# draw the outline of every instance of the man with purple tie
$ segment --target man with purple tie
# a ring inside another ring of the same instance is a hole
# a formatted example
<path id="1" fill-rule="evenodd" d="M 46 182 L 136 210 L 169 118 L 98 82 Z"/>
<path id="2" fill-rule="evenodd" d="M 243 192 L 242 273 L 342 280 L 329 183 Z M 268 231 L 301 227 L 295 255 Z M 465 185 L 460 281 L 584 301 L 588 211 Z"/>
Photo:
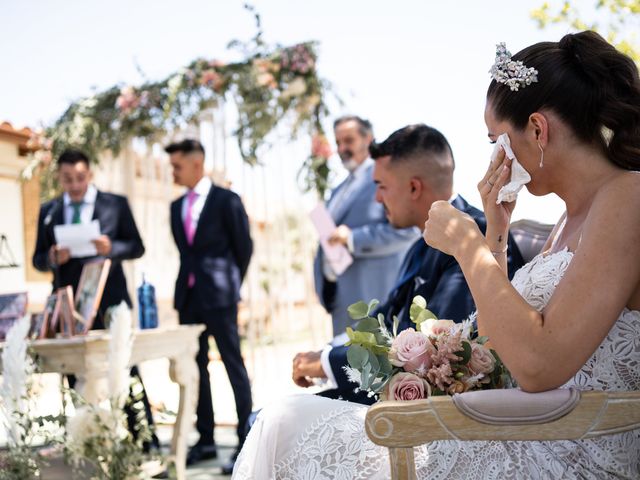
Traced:
<path id="1" fill-rule="evenodd" d="M 214 416 L 208 367 L 209 337 L 213 336 L 226 369 L 234 394 L 238 419 L 239 451 L 244 441 L 244 428 L 252 406 L 250 382 L 241 354 L 237 323 L 237 308 L 240 286 L 249 265 L 253 247 L 250 235 L 248 218 L 239 196 L 231 191 L 213 184 L 204 171 L 204 148 L 198 140 L 187 139 L 181 142 L 171 144 L 164 149 L 169 154 L 175 183 L 187 187 L 186 193 L 171 204 L 171 226 L 174 239 L 180 254 L 180 267 L 175 289 L 174 306 L 178 312 L 180 324 L 203 324 L 207 327 L 200 338 L 200 347 L 196 358 L 200 374 L 197 414 L 197 428 L 201 439 L 189 450 L 187 464 L 218 457 L 214 436 Z"/>

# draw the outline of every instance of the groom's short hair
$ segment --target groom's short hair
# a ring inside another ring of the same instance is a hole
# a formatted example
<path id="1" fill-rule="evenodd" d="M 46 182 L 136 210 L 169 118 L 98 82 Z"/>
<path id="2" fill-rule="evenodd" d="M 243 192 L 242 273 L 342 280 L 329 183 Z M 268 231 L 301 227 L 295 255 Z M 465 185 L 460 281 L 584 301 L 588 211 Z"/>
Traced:
<path id="1" fill-rule="evenodd" d="M 183 141 L 177 142 L 172 143 L 165 147 L 165 153 L 172 154 L 178 152 L 186 155 L 192 153 L 196 152 L 200 153 L 204 155 L 205 151 L 203 145 L 198 140 L 192 139 L 184 139 Z"/>
<path id="2" fill-rule="evenodd" d="M 413 124 L 400 129 L 392 133 L 387 139 L 380 143 L 374 141 L 369 148 L 370 154 L 373 159 L 389 156 L 391 165 L 405 164 L 411 166 L 435 188 L 444 187 L 451 188 L 453 183 L 453 174 L 455 163 L 451 147 L 445 136 L 438 130 L 425 124 Z"/>

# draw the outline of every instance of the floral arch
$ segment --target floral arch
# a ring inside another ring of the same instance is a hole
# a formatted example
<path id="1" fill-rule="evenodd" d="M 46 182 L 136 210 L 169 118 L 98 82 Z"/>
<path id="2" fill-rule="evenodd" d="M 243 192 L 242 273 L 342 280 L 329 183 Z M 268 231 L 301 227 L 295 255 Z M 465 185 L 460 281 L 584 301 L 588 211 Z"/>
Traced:
<path id="1" fill-rule="evenodd" d="M 242 49 L 246 60 L 234 63 L 226 63 L 213 59 L 197 59 L 162 80 L 135 85 L 117 85 L 71 104 L 55 123 L 47 128 L 33 141 L 42 147 L 25 173 L 28 177 L 36 167 L 43 166 L 42 196 L 48 198 L 56 194 L 53 158 L 69 146 L 81 149 L 97 160 L 106 151 L 114 157 L 133 139 L 143 139 L 150 145 L 187 126 L 197 124 L 201 113 L 231 99 L 237 106 L 238 120 L 233 131 L 242 159 L 250 165 L 258 165 L 260 152 L 269 146 L 266 137 L 281 123 L 288 126 L 291 139 L 297 138 L 302 131 L 313 138 L 310 155 L 301 166 L 298 177 L 303 190 L 315 190 L 321 198 L 327 187 L 328 168 L 327 161 L 331 151 L 323 131 L 322 121 L 329 114 L 324 97 L 330 89 L 329 83 L 317 76 L 317 46 L 313 41 L 286 47 L 269 47 L 263 42 L 260 31 L 248 44 L 232 41 L 228 47 Z M 259 16 L 255 16 L 259 29 Z"/>

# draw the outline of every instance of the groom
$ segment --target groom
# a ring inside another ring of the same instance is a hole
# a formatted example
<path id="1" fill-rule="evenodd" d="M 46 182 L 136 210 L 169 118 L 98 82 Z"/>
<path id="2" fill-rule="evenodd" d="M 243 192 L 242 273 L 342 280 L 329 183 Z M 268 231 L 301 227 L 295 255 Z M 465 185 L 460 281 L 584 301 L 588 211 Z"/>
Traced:
<path id="1" fill-rule="evenodd" d="M 448 200 L 455 207 L 471 216 L 484 233 L 487 223 L 482 212 L 471 206 L 453 191 L 454 160 L 449 143 L 438 130 L 423 124 L 406 126 L 393 133 L 384 142 L 370 146 L 371 157 L 375 160 L 374 180 L 377 185 L 376 200 L 383 204 L 389 223 L 397 228 L 416 227 L 423 230 L 432 203 L 438 200 Z M 454 258 L 430 247 L 421 239 L 415 242 L 405 257 L 395 286 L 391 291 L 386 301 L 376 312 L 384 314 L 389 331 L 394 315 L 400 320 L 399 331 L 412 326 L 409 316 L 409 308 L 415 295 L 421 295 L 426 299 L 429 309 L 439 317 L 461 322 L 474 310 L 473 300 L 459 265 Z M 343 368 L 348 365 L 346 357 L 346 333 L 337 337 L 320 352 L 299 353 L 293 360 L 293 381 L 301 387 L 311 387 L 314 378 L 325 379 L 331 388 L 319 394 L 323 396 L 370 404 L 374 401 L 363 392 L 353 393 L 357 385 L 348 380 Z M 508 264 L 510 279 L 523 262 L 519 250 L 510 236 Z"/>

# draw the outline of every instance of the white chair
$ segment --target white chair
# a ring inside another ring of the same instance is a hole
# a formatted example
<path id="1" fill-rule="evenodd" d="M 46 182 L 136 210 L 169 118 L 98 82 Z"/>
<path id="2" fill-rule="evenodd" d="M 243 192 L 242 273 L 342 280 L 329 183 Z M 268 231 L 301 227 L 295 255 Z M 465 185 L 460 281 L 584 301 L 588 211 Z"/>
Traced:
<path id="1" fill-rule="evenodd" d="M 453 397 L 440 396 L 422 400 L 401 402 L 397 401 L 380 402 L 372 406 L 367 413 L 365 423 L 367 433 L 372 442 L 389 448 L 392 480 L 412 480 L 416 478 L 413 447 L 438 440 L 486 441 L 491 440 L 507 441 L 564 440 L 575 440 L 622 432 L 640 428 L 640 391 L 626 392 L 606 392 L 598 391 L 580 392 L 568 389 L 531 394 L 515 390 L 491 390 L 463 393 Z"/>
<path id="2" fill-rule="evenodd" d="M 533 220 L 523 219 L 511 223 L 510 228 L 511 233 L 525 262 L 528 262 L 540 252 L 550 234 L 553 229 L 554 225 L 544 224 Z"/>

